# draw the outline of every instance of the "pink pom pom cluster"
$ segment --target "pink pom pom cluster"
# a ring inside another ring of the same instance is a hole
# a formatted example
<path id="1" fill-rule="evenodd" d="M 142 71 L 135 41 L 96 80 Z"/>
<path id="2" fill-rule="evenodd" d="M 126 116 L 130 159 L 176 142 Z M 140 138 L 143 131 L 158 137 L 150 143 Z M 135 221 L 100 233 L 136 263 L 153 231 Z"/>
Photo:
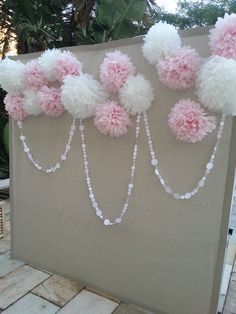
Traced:
<path id="1" fill-rule="evenodd" d="M 26 62 L 25 68 L 23 74 L 23 80 L 24 84 L 27 89 L 39 89 L 44 85 L 48 84 L 47 80 L 41 70 L 39 69 L 37 60 L 33 60 L 27 63 Z"/>
<path id="2" fill-rule="evenodd" d="M 14 119 L 18 121 L 22 121 L 27 115 L 22 106 L 23 98 L 20 94 L 9 94 L 9 93 L 5 96 L 4 100 L 5 108 L 9 115 L 11 115 L 13 118 Z"/>
<path id="3" fill-rule="evenodd" d="M 25 64 L 21 78 L 24 87 L 26 91 L 34 91 L 40 100 L 40 106 L 45 114 L 51 117 L 58 117 L 65 111 L 61 101 L 61 93 L 60 88 L 65 77 L 69 75 L 73 75 L 77 76 L 81 74 L 82 69 L 82 65 L 70 51 L 61 51 L 54 49 L 52 50 L 48 50 L 43 54 L 48 66 L 46 69 L 48 73 L 53 73 L 54 80 L 48 80 L 44 69 L 40 66 L 39 59 L 33 60 Z M 20 121 L 27 117 L 25 105 L 26 107 L 28 103 L 32 106 L 32 102 L 25 102 L 24 101 L 25 94 L 30 94 L 22 92 L 18 94 L 8 94 L 5 98 L 4 102 L 6 111 L 16 120 Z M 53 55 L 54 59 L 50 63 L 49 56 Z M 33 105 L 37 107 L 38 103 Z"/>
<path id="4" fill-rule="evenodd" d="M 187 47 L 183 47 L 174 53 L 165 57 L 159 61 L 157 65 L 157 69 L 160 81 L 172 90 L 175 91 L 180 91 L 189 88 L 194 85 L 200 65 L 200 58 L 195 50 Z"/>
<path id="5" fill-rule="evenodd" d="M 168 122 L 170 129 L 177 139 L 185 143 L 195 143 L 201 141 L 206 135 L 214 130 L 216 126 L 216 121 L 215 117 L 211 116 L 207 116 L 206 112 L 201 108 L 200 104 L 189 99 L 184 99 L 175 104 L 175 105 L 171 110 L 169 117 Z"/>
<path id="6" fill-rule="evenodd" d="M 135 73 L 135 68 L 131 62 L 129 57 L 125 54 L 123 54 L 119 51 L 114 51 L 116 52 L 111 52 L 107 53 L 105 58 L 100 67 L 100 79 L 102 83 L 108 91 L 115 93 L 116 92 L 120 89 L 130 74 L 131 75 Z"/>
<path id="7" fill-rule="evenodd" d="M 73 55 L 68 51 L 63 51 L 62 53 L 57 59 L 55 63 L 55 69 L 54 67 L 55 74 L 59 82 L 63 82 L 63 79 L 68 75 L 72 75 L 77 76 L 81 74 L 82 70 L 82 64 L 78 62 L 78 61 L 74 55 Z"/>
<path id="8" fill-rule="evenodd" d="M 117 102 L 113 101 L 109 101 L 97 107 L 95 116 L 94 121 L 95 125 L 102 134 L 109 135 L 112 137 L 118 137 L 126 134 L 128 130 L 128 127 L 132 126 L 131 125 L 131 120 L 130 120 L 128 112 L 122 107 L 117 104 Z"/>
<path id="9" fill-rule="evenodd" d="M 122 87 L 128 78 L 135 73 L 135 68 L 127 55 L 122 53 L 119 51 L 112 52 L 108 52 L 105 57 L 100 67 L 100 79 L 103 85 L 109 92 L 113 93 L 117 93 Z M 127 134 L 128 129 L 131 125 L 131 120 L 128 111 L 123 107 L 119 105 L 117 101 L 107 101 L 107 102 L 98 106 L 95 114 L 94 123 L 98 130 L 103 134 L 108 135 L 112 137 L 117 137 Z"/>
<path id="10" fill-rule="evenodd" d="M 53 117 L 57 117 L 61 115 L 64 111 L 64 108 L 61 102 L 60 95 L 60 89 L 58 88 L 51 87 L 51 88 L 47 86 L 43 86 L 39 92 L 39 95 L 40 105 L 44 113 L 49 116 Z"/>
<path id="11" fill-rule="evenodd" d="M 231 58 L 236 59 L 236 14 L 233 13 L 229 15 L 225 14 L 224 18 L 218 18 L 218 19 L 215 25 L 215 28 L 210 31 L 210 47 L 213 54 L 221 56 L 227 58 Z"/>

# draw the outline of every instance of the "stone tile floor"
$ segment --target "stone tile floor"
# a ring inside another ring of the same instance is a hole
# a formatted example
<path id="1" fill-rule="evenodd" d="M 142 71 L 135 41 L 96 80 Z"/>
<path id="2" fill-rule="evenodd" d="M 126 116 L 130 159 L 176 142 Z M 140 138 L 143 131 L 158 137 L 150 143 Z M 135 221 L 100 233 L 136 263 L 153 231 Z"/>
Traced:
<path id="1" fill-rule="evenodd" d="M 125 304 L 113 296 L 109 296 L 101 292 L 78 283 L 48 272 L 25 264 L 24 262 L 12 259 L 10 255 L 10 228 L 9 205 L 7 202 L 5 228 L 5 237 L 0 240 L 0 314 L 52 314 L 56 313 L 63 314 L 127 314 L 155 314 L 130 304 Z M 235 241 L 229 241 L 224 272 L 223 276 L 218 313 L 227 314 L 236 314 L 236 264 L 235 260 L 236 250 L 236 245 Z"/>
<path id="2" fill-rule="evenodd" d="M 125 304 L 116 298 L 103 293 L 92 288 L 86 287 L 79 283 L 31 266 L 25 264 L 24 262 L 12 259 L 10 255 L 10 231 L 9 208 L 6 209 L 5 233 L 5 237 L 0 240 L 0 314 L 52 314 L 56 313 L 63 314 L 130 314 L 151 314 L 153 313 L 130 304 Z"/>

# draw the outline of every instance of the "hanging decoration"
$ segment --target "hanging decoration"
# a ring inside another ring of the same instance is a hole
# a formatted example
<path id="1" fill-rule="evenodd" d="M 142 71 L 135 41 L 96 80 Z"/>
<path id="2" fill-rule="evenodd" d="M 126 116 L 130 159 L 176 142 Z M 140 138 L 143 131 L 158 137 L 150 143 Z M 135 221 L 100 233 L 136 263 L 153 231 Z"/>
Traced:
<path id="1" fill-rule="evenodd" d="M 98 130 L 103 134 L 112 137 L 118 137 L 126 134 L 131 124 L 130 114 L 135 115 L 143 112 L 149 108 L 154 98 L 153 90 L 151 84 L 143 75 L 139 74 L 135 75 L 135 69 L 129 57 L 118 50 L 113 52 L 108 52 L 100 66 L 100 77 L 101 83 L 96 80 L 89 74 L 83 74 L 79 76 L 67 76 L 64 80 L 61 90 L 61 100 L 64 108 L 76 118 L 83 119 L 94 117 L 94 123 Z M 108 100 L 111 96 L 112 100 Z"/>
<path id="2" fill-rule="evenodd" d="M 23 120 L 31 115 L 36 116 L 43 113 L 50 117 L 59 117 L 64 111 L 64 107 L 61 101 L 61 92 L 60 88 L 64 79 L 70 75 L 80 75 L 82 72 L 82 64 L 68 51 L 62 51 L 56 49 L 46 50 L 37 60 L 32 60 L 24 64 L 19 61 L 13 61 L 7 58 L 0 62 L 0 86 L 8 92 L 4 100 L 5 108 L 9 115 L 16 120 L 20 131 L 20 139 L 27 157 L 37 169 L 49 173 L 54 172 L 61 167 L 60 162 L 66 160 L 71 147 L 70 146 L 75 130 L 75 117 L 70 128 L 68 142 L 66 143 L 64 151 L 58 161 L 52 167 L 43 167 L 40 163 L 36 162 L 26 141 L 26 138 L 23 132 Z"/>
<path id="3" fill-rule="evenodd" d="M 129 57 L 125 54 L 121 53 L 121 51 L 115 51 L 111 52 L 107 52 L 105 57 L 100 67 L 100 79 L 104 87 L 112 96 L 116 98 L 116 101 L 108 101 L 104 104 L 99 104 L 96 110 L 94 121 L 96 127 L 104 134 L 113 137 L 118 137 L 124 135 L 128 132 L 128 129 L 131 125 L 131 121 L 129 115 L 135 115 L 143 112 L 149 108 L 154 98 L 153 91 L 151 84 L 143 75 L 139 74 L 135 75 L 136 70 Z"/>
<path id="4" fill-rule="evenodd" d="M 175 104 L 170 113 L 168 119 L 168 123 L 171 130 L 178 140 L 185 143 L 193 143 L 200 142 L 206 135 L 214 130 L 216 126 L 216 118 L 213 116 L 208 116 L 205 111 L 201 108 L 200 104 L 190 99 L 183 99 Z"/>
<path id="5" fill-rule="evenodd" d="M 227 15 L 223 19 L 219 18 L 214 28 L 210 32 L 210 48 L 213 54 L 210 58 L 203 62 L 196 50 L 190 47 L 182 46 L 181 39 L 175 27 L 166 23 L 160 22 L 151 27 L 144 39 L 143 54 L 149 63 L 155 66 L 160 81 L 172 91 L 177 92 L 183 91 L 196 85 L 199 102 L 189 99 L 180 99 L 173 107 L 168 117 L 168 125 L 173 135 L 183 143 L 193 144 L 201 141 L 216 128 L 217 122 L 216 118 L 208 114 L 202 107 L 221 114 L 216 140 L 210 157 L 205 166 L 203 174 L 194 187 L 182 193 L 173 190 L 161 172 L 157 152 L 154 148 L 147 112 L 154 99 L 153 87 L 143 74 L 136 73 L 136 69 L 128 56 L 120 51 L 107 52 L 100 66 L 99 73 L 100 81 L 96 80 L 93 76 L 82 72 L 83 66 L 71 52 L 54 49 L 45 51 L 40 57 L 25 64 L 7 58 L 0 62 L 0 85 L 7 93 L 4 100 L 6 111 L 16 121 L 20 131 L 20 140 L 27 157 L 35 168 L 46 173 L 52 173 L 61 168 L 61 163 L 67 160 L 76 126 L 76 119 L 79 119 L 79 127 L 85 174 L 89 198 L 97 216 L 105 226 L 109 226 L 121 223 L 124 215 L 128 209 L 129 202 L 134 186 L 134 180 L 138 150 L 138 140 L 140 132 L 140 122 L 143 114 L 145 130 L 150 154 L 150 162 L 154 172 L 166 192 L 177 200 L 189 200 L 205 185 L 207 177 L 213 169 L 217 151 L 224 127 L 226 115 L 236 115 L 236 14 Z M 86 141 L 84 119 L 93 118 L 95 127 L 103 134 L 112 137 L 124 136 L 132 125 L 131 120 L 131 115 L 136 116 L 135 139 L 133 150 L 129 180 L 127 187 L 127 194 L 119 215 L 115 218 L 107 217 L 101 208 L 96 198 L 91 176 Z M 31 116 L 36 116 L 42 114 L 55 118 L 61 116 L 65 110 L 72 115 L 73 120 L 70 128 L 67 142 L 62 153 L 52 166 L 46 167 L 40 164 L 32 153 L 25 136 L 23 126 L 24 120 Z"/>
<path id="6" fill-rule="evenodd" d="M 141 114 L 150 107 L 154 98 L 153 91 L 151 84 L 143 75 L 139 74 L 135 75 L 135 69 L 127 55 L 123 54 L 119 51 L 116 51 L 107 53 L 100 67 L 100 77 L 102 84 L 96 81 L 90 76 L 85 74 L 77 78 L 68 76 L 64 81 L 62 88 L 62 101 L 65 108 L 75 117 L 80 119 L 81 147 L 83 152 L 85 176 L 88 189 L 89 198 L 98 218 L 100 218 L 105 226 L 110 226 L 121 223 L 124 215 L 127 212 L 130 198 L 134 187 L 134 180 L 138 147 L 137 141 L 140 133 L 140 126 Z M 136 116 L 135 142 L 133 150 L 133 154 L 130 175 L 125 202 L 118 216 L 113 219 L 106 217 L 96 198 L 90 174 L 89 162 L 85 137 L 85 127 L 83 121 L 86 118 L 94 116 L 94 124 L 101 133 L 113 137 L 118 137 L 126 134 L 131 124 L 130 114 Z M 111 95 L 112 99 L 116 98 L 116 100 L 108 100 Z"/>
<path id="7" fill-rule="evenodd" d="M 215 156 L 224 127 L 226 114 L 232 115 L 236 115 L 236 95 L 235 91 L 236 81 L 236 61 L 233 59 L 236 54 L 236 47 L 235 14 L 230 16 L 226 15 L 224 19 L 218 19 L 215 29 L 211 30 L 210 40 L 210 44 L 212 52 L 219 55 L 210 57 L 204 64 L 196 52 L 196 51 L 188 47 L 181 47 L 181 41 L 176 30 L 173 26 L 160 22 L 154 25 L 144 38 L 143 53 L 149 63 L 156 65 L 158 75 L 161 82 L 174 91 L 179 91 L 197 85 L 197 94 L 202 105 L 208 109 L 221 113 L 222 117 L 219 126 L 216 142 L 209 160 L 206 164 L 204 174 L 193 189 L 184 193 L 179 193 L 175 191 L 169 186 L 165 177 L 160 173 L 158 157 L 153 147 L 152 137 L 147 114 L 144 112 L 144 121 L 150 154 L 150 161 L 155 173 L 166 192 L 171 195 L 176 199 L 188 200 L 197 193 L 205 184 L 206 178 L 214 167 Z M 182 99 L 173 106 L 168 118 L 168 122 L 171 132 L 175 135 L 177 139 L 185 143 L 195 143 L 201 141 L 206 135 L 214 130 L 216 126 L 216 118 L 207 114 L 203 109 L 200 104 L 190 99 Z"/>

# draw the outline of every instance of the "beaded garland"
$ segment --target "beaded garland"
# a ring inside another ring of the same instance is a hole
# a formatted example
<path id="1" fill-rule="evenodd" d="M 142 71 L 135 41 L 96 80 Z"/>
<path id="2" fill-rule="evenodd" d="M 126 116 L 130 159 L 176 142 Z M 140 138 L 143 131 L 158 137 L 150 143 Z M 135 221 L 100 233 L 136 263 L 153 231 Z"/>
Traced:
<path id="1" fill-rule="evenodd" d="M 136 119 L 135 143 L 134 145 L 132 162 L 130 176 L 130 180 L 128 184 L 127 196 L 125 202 L 119 215 L 117 218 L 113 219 L 106 217 L 102 209 L 99 207 L 92 184 L 92 180 L 90 176 L 89 162 L 88 159 L 85 138 L 85 134 L 84 132 L 85 128 L 83 124 L 83 120 L 80 118 L 80 124 L 79 128 L 81 136 L 81 145 L 83 153 L 84 164 L 84 168 L 89 197 L 92 207 L 93 207 L 98 218 L 102 220 L 105 226 L 110 226 L 121 223 L 124 215 L 127 212 L 130 198 L 134 187 L 134 178 L 135 174 L 136 162 L 138 150 L 138 145 L 137 141 L 139 136 L 140 130 L 140 126 L 141 114 L 137 114 Z"/>
<path id="2" fill-rule="evenodd" d="M 64 107 L 61 101 L 60 88 L 64 79 L 69 75 L 80 75 L 82 70 L 82 64 L 77 60 L 75 56 L 68 51 L 62 51 L 55 49 L 50 50 L 46 50 L 40 57 L 25 64 L 18 61 L 13 61 L 7 58 L 0 63 L 0 84 L 8 93 L 4 100 L 6 110 L 17 122 L 20 132 L 20 139 L 25 153 L 28 159 L 33 165 L 37 169 L 46 173 L 52 173 L 61 168 L 61 162 L 66 160 L 71 147 L 71 142 L 75 132 L 76 127 L 74 118 L 70 128 L 68 140 L 61 156 L 51 167 L 45 167 L 35 160 L 30 148 L 27 143 L 25 134 L 23 132 L 23 120 L 30 115 L 36 116 L 43 113 L 50 117 L 57 117 L 64 113 Z M 8 80 L 7 75 L 11 77 Z"/>
<path id="3" fill-rule="evenodd" d="M 215 111 L 220 111 L 222 115 L 218 130 L 216 142 L 209 160 L 206 164 L 204 174 L 193 189 L 182 194 L 175 191 L 168 185 L 167 181 L 163 176 L 159 168 L 159 162 L 157 154 L 154 150 L 147 114 L 144 112 L 144 120 L 145 130 L 148 142 L 150 157 L 150 162 L 155 174 L 166 192 L 178 200 L 190 200 L 205 184 L 207 177 L 213 168 L 217 149 L 223 132 L 225 122 L 226 114 L 232 115 L 236 114 L 236 95 L 235 91 L 236 79 L 236 62 L 231 58 L 235 58 L 236 52 L 236 14 L 228 15 L 226 14 L 224 19 L 219 18 L 215 28 L 211 31 L 210 38 L 211 51 L 221 56 L 215 56 L 209 58 L 201 67 L 197 68 L 198 62 L 195 51 L 191 57 L 192 59 L 190 63 L 190 55 L 183 58 L 183 48 L 181 48 L 181 41 L 176 29 L 172 26 L 168 24 L 160 22 L 154 25 L 144 38 L 143 53 L 146 59 L 152 64 L 156 64 L 157 69 L 160 81 L 173 90 L 179 90 L 190 87 L 197 79 L 198 95 L 204 106 Z M 191 143 L 198 142 L 208 133 L 215 129 L 215 118 L 206 114 L 199 104 L 194 102 L 189 99 L 185 100 L 183 99 L 173 107 L 169 117 L 169 126 L 178 139 L 184 142 Z M 192 83 L 187 84 L 186 78 L 193 77 Z M 175 47 L 177 47 L 177 52 L 173 52 Z M 188 74 L 193 70 L 192 76 Z M 227 32 L 227 40 L 224 39 Z M 180 66 L 178 71 L 179 64 L 185 67 Z"/>
<path id="4" fill-rule="evenodd" d="M 113 219 L 106 217 L 96 198 L 90 174 L 89 160 L 88 160 L 85 137 L 85 128 L 83 120 L 80 116 L 80 124 L 79 128 L 81 137 L 81 146 L 83 154 L 85 175 L 89 198 L 92 206 L 94 209 L 97 217 L 102 221 L 105 226 L 110 226 L 122 223 L 123 217 L 128 210 L 129 202 L 134 186 L 134 181 L 136 162 L 138 151 L 138 139 L 140 132 L 140 127 L 141 115 L 149 108 L 154 97 L 151 84 L 145 77 L 139 74 L 135 76 L 135 69 L 127 55 L 123 54 L 119 51 L 114 52 L 108 52 L 100 67 L 100 78 L 104 88 L 117 97 L 119 103 L 114 101 L 107 101 L 103 104 L 97 106 L 95 110 L 95 115 L 94 122 L 96 127 L 104 134 L 108 134 L 115 137 L 126 134 L 129 123 L 129 114 L 136 115 L 136 119 L 135 140 L 131 167 L 130 178 L 127 189 L 127 195 L 123 206 L 118 216 Z M 81 94 L 81 89 L 77 88 L 78 94 Z"/>
<path id="5" fill-rule="evenodd" d="M 161 22 L 155 24 L 144 38 L 143 54 L 150 64 L 155 64 L 160 81 L 173 91 L 181 91 L 191 87 L 197 82 L 197 93 L 203 106 L 211 110 L 220 112 L 221 116 L 215 144 L 210 157 L 205 166 L 204 173 L 193 188 L 183 193 L 175 192 L 160 171 L 157 151 L 154 150 L 147 112 L 154 98 L 152 86 L 148 80 L 141 74 L 135 74 L 135 68 L 128 56 L 117 51 L 107 53 L 100 67 L 100 83 L 87 73 L 82 73 L 82 64 L 68 51 L 62 51 L 55 49 L 45 51 L 37 60 L 30 61 L 25 65 L 19 61 L 15 62 L 6 58 L 0 64 L 0 84 L 8 93 L 4 100 L 6 110 L 17 122 L 20 132 L 20 140 L 27 157 L 35 168 L 46 173 L 52 173 L 61 168 L 61 162 L 65 161 L 71 148 L 71 143 L 76 127 L 76 119 L 79 119 L 79 127 L 83 157 L 84 169 L 89 198 L 96 215 L 106 227 L 121 223 L 124 216 L 128 209 L 130 198 L 133 190 L 141 119 L 143 114 L 146 135 L 148 143 L 151 165 L 165 192 L 178 200 L 189 200 L 203 188 L 207 178 L 214 166 L 216 154 L 225 124 L 226 115 L 236 115 L 236 95 L 235 91 L 236 79 L 236 14 L 226 15 L 223 19 L 219 18 L 210 35 L 210 48 L 214 55 L 203 64 L 197 52 L 189 47 L 182 47 L 180 37 L 176 29 L 171 25 Z M 136 115 L 135 141 L 133 151 L 130 175 L 124 204 L 117 218 L 106 217 L 96 198 L 90 171 L 85 135 L 84 119 L 93 117 L 95 126 L 104 134 L 116 137 L 126 134 L 131 124 L 130 115 Z M 73 121 L 69 131 L 68 141 L 60 158 L 50 167 L 43 166 L 34 158 L 23 131 L 23 120 L 31 115 L 35 116 L 43 113 L 51 117 L 56 117 L 62 114 L 66 109 L 73 117 Z M 214 130 L 216 126 L 216 119 L 212 116 L 208 116 L 199 104 L 188 99 L 183 99 L 173 107 L 168 120 L 169 126 L 173 134 L 180 140 L 186 143 L 193 143 L 201 141 L 206 135 Z M 112 100 L 108 99 L 112 94 Z"/>

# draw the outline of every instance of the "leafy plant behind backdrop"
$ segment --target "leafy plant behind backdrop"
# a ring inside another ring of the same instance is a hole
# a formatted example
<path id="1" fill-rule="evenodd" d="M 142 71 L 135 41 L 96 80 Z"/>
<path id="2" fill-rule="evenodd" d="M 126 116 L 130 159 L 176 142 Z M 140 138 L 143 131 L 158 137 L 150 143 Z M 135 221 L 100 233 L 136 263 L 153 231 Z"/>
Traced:
<path id="1" fill-rule="evenodd" d="M 202 0 L 192 3 L 186 0 L 182 0 L 178 2 L 178 8 L 175 14 L 168 13 L 162 7 L 158 6 L 158 0 L 53 0 L 0 0 L 0 53 L 3 58 L 10 49 L 12 42 L 16 43 L 17 54 L 19 54 L 42 51 L 48 48 L 70 46 L 84 44 L 92 44 L 145 34 L 148 28 L 160 19 L 181 28 L 189 28 L 199 26 L 203 26 L 215 23 L 218 16 L 223 16 L 225 12 L 236 12 L 236 0 Z M 6 143 L 7 131 L 6 124 L 8 120 L 4 110 L 3 100 L 4 96 L 4 92 L 0 90 L 0 179 L 8 176 L 8 157 L 6 145 L 4 147 L 3 133 L 4 133 Z"/>

